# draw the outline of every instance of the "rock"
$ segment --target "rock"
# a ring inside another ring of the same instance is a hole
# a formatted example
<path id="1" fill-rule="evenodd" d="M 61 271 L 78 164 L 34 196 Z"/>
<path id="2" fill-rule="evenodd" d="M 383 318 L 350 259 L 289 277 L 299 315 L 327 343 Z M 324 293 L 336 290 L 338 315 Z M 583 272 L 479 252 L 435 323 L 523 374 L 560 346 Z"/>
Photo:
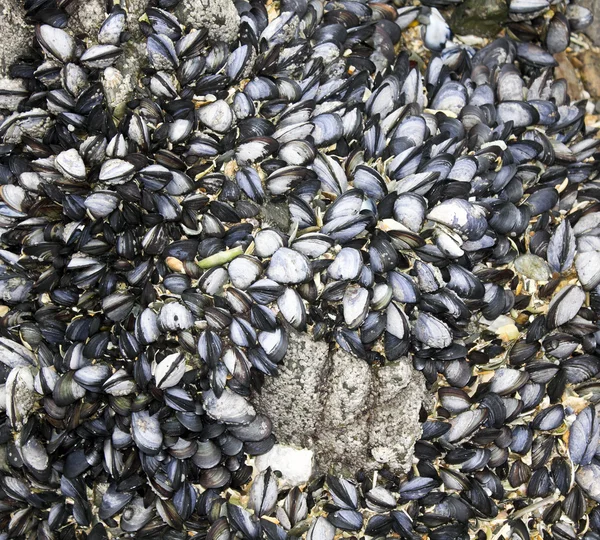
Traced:
<path id="1" fill-rule="evenodd" d="M 148 4 L 148 0 L 123 0 L 121 4 L 127 11 L 127 21 L 132 37 L 127 43 L 123 44 L 124 53 L 109 73 L 103 74 L 103 81 L 109 104 L 115 111 L 115 116 L 120 116 L 125 102 L 129 100 L 138 82 L 139 74 L 144 65 L 146 54 L 138 19 L 144 12 Z M 0 78 L 6 75 L 10 66 L 21 56 L 26 55 L 30 51 L 34 33 L 34 26 L 26 23 L 24 19 L 25 12 L 20 1 L 8 0 L 0 5 L 0 32 L 3 37 L 0 47 Z M 88 38 L 87 45 L 95 44 L 96 34 L 106 16 L 104 0 L 89 0 L 91 1 L 72 3 L 67 10 L 69 14 L 68 31 L 73 34 L 85 34 Z M 2 87 L 8 83 L 4 82 Z"/>
<path id="2" fill-rule="evenodd" d="M 269 417 L 273 423 L 273 431 L 279 442 L 314 450 L 317 470 L 352 476 L 358 469 L 375 470 L 385 464 L 395 472 L 406 471 L 412 463 L 413 445 L 420 435 L 419 414 L 421 406 L 426 396 L 423 377 L 413 369 L 407 358 L 379 368 L 369 366 L 366 362 L 340 350 L 330 353 L 328 345 L 312 341 L 308 336 L 292 334 L 285 360 L 278 377 L 266 379 L 260 396 L 253 397 L 257 411 Z"/>
<path id="3" fill-rule="evenodd" d="M 265 379 L 264 390 L 254 399 L 256 408 L 270 418 L 273 423 L 273 429 L 280 442 L 306 448 L 312 447 L 315 428 L 314 421 L 315 417 L 314 406 L 321 401 L 321 386 L 328 359 L 328 346 L 324 343 L 315 342 L 310 339 L 291 334 L 285 360 L 279 372 L 279 376 Z"/>
<path id="4" fill-rule="evenodd" d="M 34 27 L 25 23 L 24 19 L 25 13 L 21 0 L 6 0 L 0 4 L 0 34 L 2 37 L 0 44 L 0 76 L 5 76 L 8 72 L 9 67 L 21 56 L 26 54 L 30 51 L 34 32 Z"/>
<path id="5" fill-rule="evenodd" d="M 130 41 L 145 41 L 146 38 L 142 39 L 143 35 L 139 25 L 139 20 L 144 13 L 149 3 L 149 0 L 121 0 L 120 5 L 127 11 L 127 26 L 128 32 L 131 32 L 132 38 Z M 125 56 L 125 52 L 123 56 Z"/>
<path id="6" fill-rule="evenodd" d="M 593 41 L 596 46 L 600 46 L 600 25 L 597 23 L 600 19 L 600 0 L 579 0 L 575 3 L 590 10 L 594 16 L 594 20 L 591 25 L 587 27 L 583 32 Z"/>
<path id="7" fill-rule="evenodd" d="M 114 110 L 113 114 L 119 118 L 124 114 L 127 102 L 132 96 L 135 89 L 139 84 L 140 72 L 147 65 L 146 40 L 140 29 L 139 20 L 144 13 L 150 0 L 121 0 L 121 5 L 127 12 L 127 31 L 131 33 L 131 38 L 121 46 L 123 53 L 115 64 L 115 70 L 104 74 L 103 78 L 108 80 L 113 85 L 107 92 L 108 105 Z"/>
<path id="8" fill-rule="evenodd" d="M 567 83 L 567 91 L 572 100 L 578 100 L 582 98 L 584 89 L 582 82 L 579 77 L 576 69 L 571 60 L 564 51 L 555 55 L 554 57 L 558 64 L 554 69 L 555 77 L 558 78 L 564 78 Z"/>
<path id="9" fill-rule="evenodd" d="M 182 0 L 178 7 L 177 15 L 181 23 L 194 28 L 207 28 L 209 39 L 213 41 L 223 41 L 229 44 L 237 38 L 240 24 L 240 18 L 234 3 L 230 0 Z"/>
<path id="10" fill-rule="evenodd" d="M 287 445 L 276 444 L 270 451 L 265 454 L 258 456 L 255 460 L 255 465 L 259 472 L 263 471 L 269 467 L 274 471 L 278 471 L 282 474 L 279 483 L 280 488 L 292 487 L 299 486 L 308 482 L 314 471 L 314 456 L 312 451 L 307 449 L 298 449 Z"/>
<path id="11" fill-rule="evenodd" d="M 126 102 L 130 99 L 136 87 L 139 86 L 139 78 L 142 68 L 147 64 L 147 57 L 145 51 L 145 43 L 132 40 L 122 45 L 123 53 L 117 62 L 115 68 L 110 71 L 107 69 L 103 75 L 103 81 L 109 82 L 109 85 L 105 87 L 108 103 L 115 111 L 114 115 L 119 118 L 123 116 L 126 106 Z"/>
<path id="12" fill-rule="evenodd" d="M 387 364 L 378 371 L 372 396 L 374 402 L 369 420 L 369 438 L 368 442 L 372 456 L 376 463 L 385 464 L 393 470 L 405 470 L 410 466 L 414 445 L 421 435 L 421 430 L 419 426 L 419 413 L 424 399 L 425 387 L 420 373 L 415 371 L 408 360 L 404 360 Z"/>
<path id="13" fill-rule="evenodd" d="M 502 23 L 506 20 L 508 13 L 507 4 L 505 0 L 466 0 L 456 8 L 450 20 L 450 25 L 453 32 L 459 35 L 474 35 L 491 38 L 496 37 L 502 29 Z"/>
<path id="14" fill-rule="evenodd" d="M 290 227 L 291 219 L 289 209 L 289 205 L 285 203 L 268 201 L 260 208 L 262 218 L 268 226 L 275 228 L 284 233 L 287 233 Z"/>
<path id="15" fill-rule="evenodd" d="M 592 98 L 600 98 L 600 54 L 591 50 L 587 50 L 582 53 L 579 58 L 583 65 L 581 70 L 583 81 L 585 88 L 589 93 Z"/>
<path id="16" fill-rule="evenodd" d="M 69 20 L 68 25 L 71 30 L 78 34 L 83 34 L 95 43 L 98 31 L 106 17 L 106 4 L 105 0 L 87 0 L 84 2 L 74 2 L 67 7 L 67 11 L 69 14 Z"/>
<path id="17" fill-rule="evenodd" d="M 318 421 L 315 434 L 318 463 L 324 471 L 327 466 L 339 466 L 341 474 L 353 476 L 352 465 L 356 464 L 365 467 L 369 459 L 368 449 L 369 443 L 369 436 L 367 423 L 372 403 L 370 392 L 373 386 L 373 373 L 370 367 L 365 361 L 349 355 L 341 350 L 336 350 L 326 366 L 327 374 L 323 382 L 326 394 L 322 403 L 321 417 Z"/>
<path id="18" fill-rule="evenodd" d="M 11 79 L 7 77 L 0 77 L 0 109 L 6 109 L 12 112 L 16 111 L 20 102 L 28 97 L 29 93 L 22 79 Z"/>

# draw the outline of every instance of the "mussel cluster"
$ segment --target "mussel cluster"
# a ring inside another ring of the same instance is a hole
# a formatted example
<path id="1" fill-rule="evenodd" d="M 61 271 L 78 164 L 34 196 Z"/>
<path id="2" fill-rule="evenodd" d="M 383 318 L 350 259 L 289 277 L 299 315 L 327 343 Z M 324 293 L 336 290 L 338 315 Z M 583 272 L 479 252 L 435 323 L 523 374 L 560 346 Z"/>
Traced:
<path id="1" fill-rule="evenodd" d="M 241 20 L 239 38 L 230 44 L 208 39 L 208 32 L 178 19 L 178 0 L 153 1 L 135 29 L 127 28 L 127 11 L 117 3 L 107 6 L 107 17 L 96 36 L 82 36 L 69 26 L 64 1 L 26 0 L 27 15 L 35 26 L 35 55 L 16 63 L 0 86 L 0 407 L 0 538 L 247 538 L 332 540 L 336 534 L 415 539 L 600 539 L 600 424 L 595 407 L 600 398 L 600 192 L 597 130 L 586 127 L 586 103 L 570 101 L 565 80 L 553 79 L 554 53 L 566 50 L 571 35 L 592 23 L 589 11 L 575 5 L 538 0 L 512 0 L 506 34 L 477 50 L 453 38 L 439 9 L 458 2 L 422 2 L 423 6 L 339 0 L 235 1 Z M 249 399 L 285 360 L 289 331 L 306 331 L 376 366 L 409 356 L 437 394 L 434 408 L 425 412 L 414 468 L 405 476 L 383 468 L 374 476 L 358 471 L 355 479 L 321 477 L 305 487 L 281 490 L 274 470 L 254 475 L 247 457 L 267 453 L 276 442 L 269 419 L 257 412 Z M 137 35 L 144 42 L 141 75 L 132 96 L 119 104 L 108 98 L 124 80 L 119 61 L 140 51 L 127 42 Z M 430 59 L 408 51 L 401 32 L 419 21 Z"/>

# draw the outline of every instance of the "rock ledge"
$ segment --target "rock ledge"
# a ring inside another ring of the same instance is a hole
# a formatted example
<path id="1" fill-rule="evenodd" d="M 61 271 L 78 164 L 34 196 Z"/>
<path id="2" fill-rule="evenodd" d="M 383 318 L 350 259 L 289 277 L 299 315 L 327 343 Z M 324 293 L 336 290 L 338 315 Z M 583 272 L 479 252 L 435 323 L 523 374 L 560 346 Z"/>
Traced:
<path id="1" fill-rule="evenodd" d="M 315 342 L 305 335 L 291 335 L 288 351 L 278 377 L 268 378 L 260 395 L 254 398 L 256 409 L 272 419 L 274 432 L 279 443 L 314 450 L 317 469 L 328 473 L 352 475 L 359 469 L 373 470 L 386 466 L 396 472 L 406 471 L 412 464 L 414 442 L 420 437 L 419 412 L 425 397 L 425 386 L 423 376 L 413 369 L 408 359 L 402 359 L 380 368 L 370 367 L 367 363 L 340 350 L 330 353 L 327 344 Z"/>

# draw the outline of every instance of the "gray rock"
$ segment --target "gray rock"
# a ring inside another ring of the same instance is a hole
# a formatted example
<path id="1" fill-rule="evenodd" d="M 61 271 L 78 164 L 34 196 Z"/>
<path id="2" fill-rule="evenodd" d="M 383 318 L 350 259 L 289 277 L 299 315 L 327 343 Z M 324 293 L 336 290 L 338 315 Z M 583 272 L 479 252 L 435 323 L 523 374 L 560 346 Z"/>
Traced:
<path id="1" fill-rule="evenodd" d="M 315 412 L 313 408 L 320 402 L 322 396 L 321 391 L 323 376 L 328 360 L 328 345 L 291 334 L 286 356 L 284 360 L 285 366 L 281 368 L 278 377 L 266 378 L 263 391 L 254 401 L 259 412 L 264 412 L 273 422 L 273 429 L 281 443 L 294 445 L 300 447 L 309 448 L 313 446 Z"/>
<path id="2" fill-rule="evenodd" d="M 0 77 L 0 108 L 7 109 L 12 112 L 16 111 L 20 102 L 24 100 L 29 94 L 24 83 L 21 79 L 11 79 L 7 77 Z"/>
<path id="3" fill-rule="evenodd" d="M 590 10 L 594 16 L 594 21 L 588 28 L 584 30 L 584 33 L 593 41 L 596 46 L 600 45 L 600 26 L 597 21 L 600 21 L 600 0 L 578 0 L 576 4 L 584 7 Z"/>
<path id="4" fill-rule="evenodd" d="M 15 62 L 20 56 L 26 54 L 30 51 L 34 32 L 34 27 L 26 24 L 24 20 L 25 12 L 23 7 L 23 3 L 19 0 L 6 0 L 0 4 L 0 34 L 3 38 L 0 42 L 0 76 L 6 75 L 11 64 Z"/>
<path id="5" fill-rule="evenodd" d="M 425 386 L 423 376 L 413 369 L 410 361 L 405 360 L 391 363 L 379 369 L 372 394 L 373 404 L 370 417 L 367 426 L 369 430 L 369 446 L 371 455 L 377 464 L 387 464 L 392 470 L 405 470 L 410 466 L 415 442 L 420 438 L 421 432 L 419 417 L 421 406 L 424 401 Z"/>
<path id="6" fill-rule="evenodd" d="M 352 476 L 358 469 L 375 470 L 385 464 L 394 471 L 406 471 L 412 463 L 413 447 L 421 432 L 418 419 L 420 408 L 426 397 L 423 376 L 414 370 L 406 358 L 379 368 L 371 367 L 365 362 L 340 350 L 331 353 L 327 344 L 312 341 L 308 336 L 292 334 L 287 354 L 278 377 L 267 379 L 260 396 L 255 396 L 254 400 L 257 411 L 268 416 L 273 421 L 273 431 L 280 443 L 314 450 L 317 470 Z"/>
<path id="7" fill-rule="evenodd" d="M 132 34 L 132 39 L 122 47 L 126 50 L 115 66 L 102 76 L 109 103 L 117 116 L 121 115 L 125 102 L 130 99 L 138 82 L 140 72 L 144 64 L 145 55 L 143 37 L 139 29 L 138 20 L 148 6 L 148 0 L 124 0 L 120 3 L 127 11 L 128 28 Z M 21 2 L 17 0 L 8 0 L 0 4 L 0 32 L 3 37 L 0 47 L 0 79 L 6 75 L 10 66 L 21 56 L 26 55 L 31 49 L 34 36 L 34 26 L 26 23 L 24 19 L 25 13 Z M 84 2 L 73 3 L 68 7 L 69 15 L 68 31 L 87 36 L 86 42 L 88 46 L 96 43 L 96 35 L 106 16 L 104 0 L 91 0 Z M 5 80 L 1 83 L 4 88 L 10 83 Z"/>
<path id="8" fill-rule="evenodd" d="M 121 0 L 121 6 L 127 11 L 127 29 L 131 34 L 131 39 L 122 45 L 123 53 L 117 61 L 113 69 L 107 70 L 103 73 L 103 81 L 109 106 L 113 109 L 113 114 L 119 118 L 124 114 L 126 102 L 132 98 L 135 90 L 139 85 L 140 71 L 147 65 L 146 46 L 146 41 L 139 27 L 139 20 L 147 8 L 149 0 Z"/>
<path id="9" fill-rule="evenodd" d="M 114 109 L 114 113 L 119 119 L 125 114 L 126 102 L 132 98 L 135 90 L 139 85 L 139 81 L 141 70 L 147 63 L 147 59 L 145 51 L 145 43 L 133 40 L 131 40 L 122 46 L 124 51 L 116 64 L 114 69 L 105 69 L 103 75 L 103 82 L 108 82 L 104 85 L 109 106 Z"/>
<path id="10" fill-rule="evenodd" d="M 230 43 L 237 38 L 240 24 L 240 18 L 234 3 L 230 0 L 182 0 L 178 6 L 177 15 L 181 23 L 194 28 L 207 28 L 209 38 L 213 41 L 222 41 Z"/>
<path id="11" fill-rule="evenodd" d="M 482 37 L 496 37 L 502 29 L 502 24 L 507 19 L 508 11 L 506 0 L 464 0 L 454 11 L 450 21 L 450 25 L 453 32 L 459 35 L 476 35 Z"/>
<path id="12" fill-rule="evenodd" d="M 97 34 L 106 17 L 106 4 L 105 0 L 87 0 L 84 2 L 74 2 L 68 6 L 67 10 L 69 14 L 69 18 L 68 27 L 78 34 L 83 34 L 95 43 Z"/>
<path id="13" fill-rule="evenodd" d="M 367 424 L 373 400 L 370 394 L 372 390 L 374 375 L 370 367 L 365 361 L 351 356 L 340 350 L 336 350 L 326 366 L 328 372 L 323 382 L 326 391 L 320 418 L 315 424 L 315 433 L 318 465 L 324 470 L 337 465 L 341 467 L 339 472 L 346 475 L 355 472 L 347 468 L 355 464 L 361 464 L 356 468 L 368 467 L 369 433 Z"/>

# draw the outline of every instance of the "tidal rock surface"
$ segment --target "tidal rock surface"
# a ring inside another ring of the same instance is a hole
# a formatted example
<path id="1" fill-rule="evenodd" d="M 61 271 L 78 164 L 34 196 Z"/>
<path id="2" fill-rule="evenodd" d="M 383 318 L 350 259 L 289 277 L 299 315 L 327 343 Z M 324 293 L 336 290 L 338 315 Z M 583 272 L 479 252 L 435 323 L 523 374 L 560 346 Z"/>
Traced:
<path id="1" fill-rule="evenodd" d="M 195 28 L 207 28 L 210 40 L 219 40 L 229 43 L 237 39 L 240 21 L 240 17 L 234 4 L 231 0 L 182 0 L 178 7 L 180 19 L 182 22 Z"/>
<path id="2" fill-rule="evenodd" d="M 508 8 L 506 0 L 466 0 L 458 5 L 450 20 L 451 27 L 454 32 L 459 35 L 476 35 L 480 37 L 495 37 L 502 29 L 502 23 L 507 19 L 508 13 Z"/>
<path id="3" fill-rule="evenodd" d="M 0 41 L 0 76 L 6 75 L 10 66 L 20 55 L 29 50 L 33 33 L 33 27 L 24 22 L 25 12 L 21 0 L 7 0 L 0 3 L 0 34 L 2 38 Z"/>
<path id="4" fill-rule="evenodd" d="M 230 42 L 237 38 L 240 19 L 232 0 L 182 0 L 180 8 L 184 23 L 195 28 L 208 28 L 210 39 Z M 2 38 L 0 45 L 0 76 L 6 75 L 10 66 L 17 59 L 30 51 L 35 26 L 25 23 L 25 11 L 21 0 L 7 0 L 0 3 L 0 34 Z M 70 28 L 75 29 L 82 35 L 94 36 L 105 19 L 105 9 L 103 0 L 84 0 L 70 3 L 68 7 Z M 141 37 L 137 22 L 148 5 L 148 0 L 122 0 L 121 5 L 128 13 L 128 25 L 132 30 L 132 39 Z M 140 66 L 129 58 L 129 66 L 120 65 L 119 69 L 124 73 L 125 79 L 123 83 L 126 88 L 123 92 L 130 93 Z M 123 57 L 132 57 L 126 53 Z"/>
<path id="5" fill-rule="evenodd" d="M 579 0 L 576 4 L 588 8 L 594 16 L 594 21 L 597 21 L 600 16 L 600 0 Z M 585 32 L 592 40 L 596 46 L 600 45 L 600 26 L 597 22 L 593 22 L 585 31 Z"/>
<path id="6" fill-rule="evenodd" d="M 407 471 L 412 462 L 414 442 L 420 437 L 419 412 L 426 395 L 423 377 L 413 369 L 408 359 L 401 359 L 381 367 L 374 367 L 338 349 L 331 353 L 327 344 L 313 341 L 307 336 L 291 335 L 287 355 L 278 377 L 267 379 L 260 395 L 255 397 L 255 406 L 272 420 L 274 432 L 279 443 L 312 450 L 315 454 L 316 468 L 323 472 L 351 475 L 360 469 L 373 470 L 385 465 L 395 471 Z"/>

